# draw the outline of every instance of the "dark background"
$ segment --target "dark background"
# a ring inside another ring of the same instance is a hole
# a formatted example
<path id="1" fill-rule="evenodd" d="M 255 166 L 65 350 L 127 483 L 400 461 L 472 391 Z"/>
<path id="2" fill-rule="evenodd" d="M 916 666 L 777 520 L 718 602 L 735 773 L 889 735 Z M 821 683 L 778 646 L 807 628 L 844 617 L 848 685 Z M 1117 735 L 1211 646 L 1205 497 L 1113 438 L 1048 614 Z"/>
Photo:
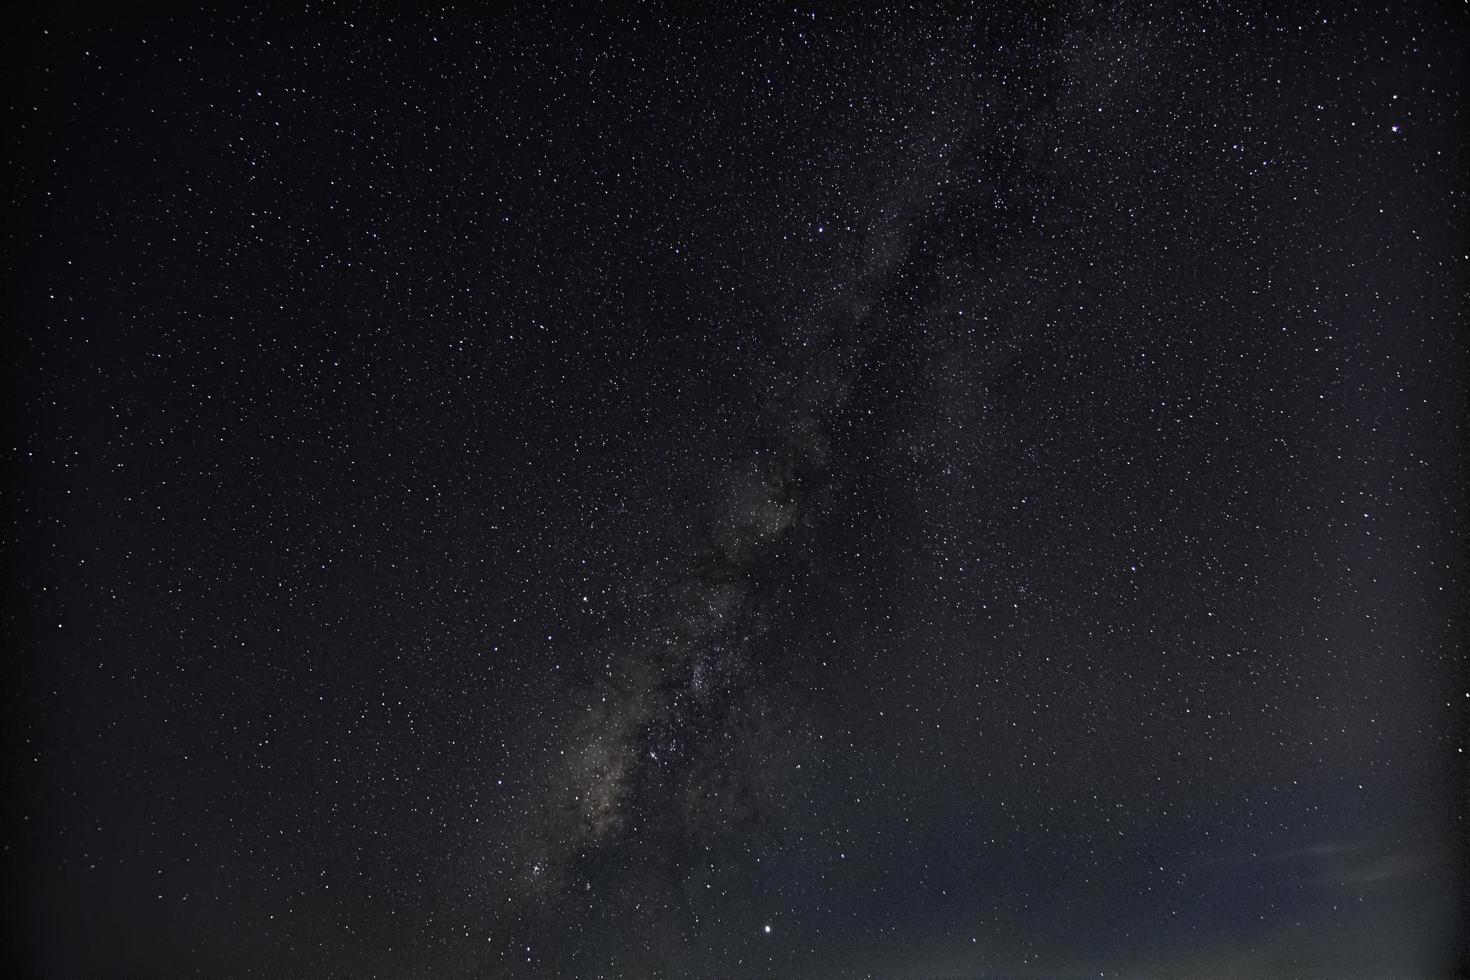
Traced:
<path id="1" fill-rule="evenodd" d="M 525 977 L 1452 976 L 1462 962 L 1465 811 L 1466 8 L 1449 3 L 1366 7 L 1230 4 L 888 9 L 856 15 L 827 7 L 533 9 L 508 19 L 319 7 L 291 14 L 11 13 L 6 24 L 5 773 L 6 974 L 41 977 Z"/>

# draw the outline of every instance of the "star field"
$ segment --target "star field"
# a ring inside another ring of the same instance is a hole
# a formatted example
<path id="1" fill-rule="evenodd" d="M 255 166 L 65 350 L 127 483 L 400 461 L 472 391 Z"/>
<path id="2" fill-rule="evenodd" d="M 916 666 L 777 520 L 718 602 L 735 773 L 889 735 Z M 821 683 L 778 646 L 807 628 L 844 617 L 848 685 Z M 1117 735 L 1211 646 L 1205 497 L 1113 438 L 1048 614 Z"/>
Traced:
<path id="1" fill-rule="evenodd" d="M 7 976 L 510 978 L 1451 977 L 1463 968 L 1465 796 L 1466 40 L 1464 5 L 1301 6 L 1234 3 L 1090 5 L 535 9 L 502 16 L 312 5 L 290 13 L 13 12 L 6 33 L 6 784 Z"/>

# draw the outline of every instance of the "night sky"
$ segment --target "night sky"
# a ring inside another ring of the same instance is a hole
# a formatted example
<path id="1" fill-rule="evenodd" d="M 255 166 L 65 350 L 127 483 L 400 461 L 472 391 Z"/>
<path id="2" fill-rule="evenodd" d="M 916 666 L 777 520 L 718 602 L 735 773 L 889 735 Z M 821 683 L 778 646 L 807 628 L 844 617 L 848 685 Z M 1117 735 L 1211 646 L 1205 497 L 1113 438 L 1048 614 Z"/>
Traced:
<path id="1" fill-rule="evenodd" d="M 1039 7 L 606 6 L 491 16 L 329 8 L 174 16 L 161 6 L 89 18 L 54 4 L 6 16 L 4 695 L 5 976 L 48 978 L 529 978 L 1454 977 L 1464 964 L 1467 677 L 1466 447 L 1470 14 L 1462 2 L 1347 7 L 1232 3 Z"/>

